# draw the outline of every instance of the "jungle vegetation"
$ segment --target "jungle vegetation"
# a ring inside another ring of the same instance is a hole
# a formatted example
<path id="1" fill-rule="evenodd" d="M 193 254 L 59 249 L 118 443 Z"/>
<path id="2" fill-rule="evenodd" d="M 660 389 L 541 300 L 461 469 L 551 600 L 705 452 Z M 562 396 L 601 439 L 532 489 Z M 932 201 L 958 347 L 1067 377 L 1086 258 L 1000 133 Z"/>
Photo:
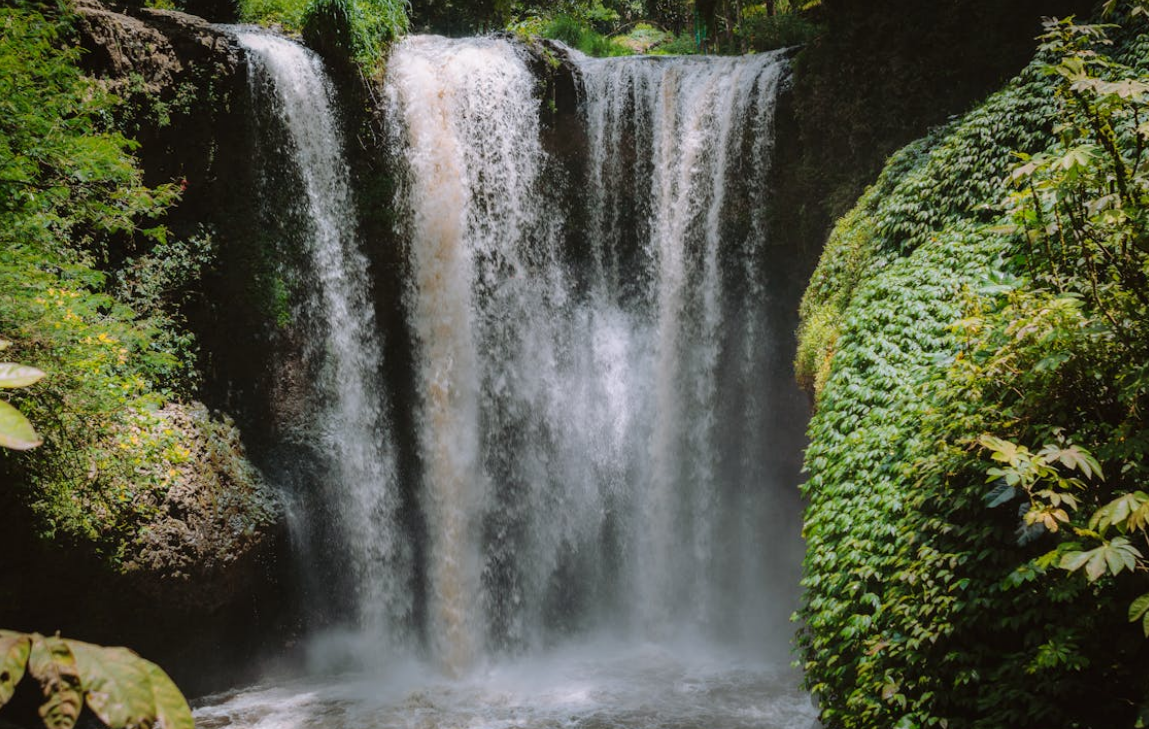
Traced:
<path id="1" fill-rule="evenodd" d="M 211 236 L 175 238 L 161 218 L 182 195 L 177 182 L 147 185 L 135 155 L 138 145 L 116 129 L 120 100 L 80 70 L 73 15 L 66 4 L 19 2 L 0 8 L 0 64 L 6 92 L 0 116 L 0 331 L 4 344 L 5 373 L 12 385 L 26 386 L 35 372 L 46 373 L 34 386 L 6 390 L 1 414 L 25 447 L 42 440 L 44 445 L 26 452 L 0 451 L 0 471 L 6 484 L 0 502 L 43 542 L 74 545 L 115 571 L 131 560 L 143 531 L 165 508 L 165 496 L 175 485 L 201 481 L 224 460 L 238 493 L 254 487 L 258 478 L 238 453 L 231 424 L 193 402 L 199 383 L 196 342 L 185 325 L 180 308 L 190 284 L 213 259 Z M 17 408 L 35 427 L 36 436 L 15 417 Z M 0 595 L 15 595 L 18 587 L 4 585 Z"/>
<path id="2" fill-rule="evenodd" d="M 808 686 L 819 698 L 827 727 L 937 727 L 1141 726 L 1149 717 L 1146 682 L 1147 538 L 1146 454 L 1149 447 L 1147 346 L 1149 251 L 1145 228 L 1149 189 L 1143 154 L 1149 136 L 1144 9 L 1108 3 L 1107 23 L 1089 24 L 1069 18 L 1047 20 L 1037 57 L 1020 76 L 978 108 L 896 154 L 856 207 L 837 224 L 803 302 L 797 372 L 818 394 L 807 459 L 806 577 L 800 642 Z"/>
<path id="3" fill-rule="evenodd" d="M 799 614 L 801 664 L 828 727 L 1121 727 L 1149 723 L 1149 540 L 1149 425 L 1149 238 L 1149 71 L 1145 13 L 1141 4 L 1109 2 L 1099 23 L 1065 17 L 1046 22 L 1033 63 L 972 111 L 947 121 L 952 106 L 970 103 L 1012 63 L 1012 48 L 990 48 L 989 65 L 968 76 L 936 75 L 952 51 L 882 54 L 911 5 L 925 18 L 914 49 L 956 36 L 965 5 L 883 1 L 878 12 L 859 0 L 828 0 L 821 4 L 600 0 L 557 3 L 364 0 L 164 0 L 156 2 L 212 17 L 278 25 L 317 44 L 331 38 L 350 60 L 374 64 L 388 44 L 411 29 L 461 33 L 504 28 L 556 38 L 594 54 L 760 50 L 806 42 L 810 51 L 796 60 L 797 135 L 836 164 L 795 164 L 802 214 L 816 222 L 841 213 L 802 303 L 797 372 L 817 399 L 807 455 L 805 599 Z M 0 504 L 26 503 L 40 538 L 91 551 L 117 566 L 172 484 L 196 474 L 194 453 L 226 451 L 229 428 L 217 418 L 188 414 L 198 383 L 196 343 L 180 317 L 181 298 L 215 254 L 211 233 L 177 239 L 162 222 L 183 193 L 178 183 L 145 184 L 134 143 L 116 125 L 120 101 L 83 73 L 68 3 L 13 0 L 0 13 L 0 335 L 7 343 L 0 369 L 0 427 L 7 447 L 41 445 L 24 453 L 0 452 L 0 472 L 24 490 L 0 495 Z M 63 657 L 65 643 L 28 634 L 0 633 L 0 660 L 30 663 L 32 651 Z M 983 2 L 973 31 L 991 31 L 1019 6 Z M 887 153 L 931 124 L 934 130 L 895 153 L 859 200 L 857 188 Z M 838 71 L 844 44 L 872 63 Z M 64 707 L 78 713 L 76 683 Z"/>
<path id="4" fill-rule="evenodd" d="M 263 24 L 310 36 L 330 45 L 341 45 L 362 63 L 375 61 L 386 44 L 410 30 L 456 36 L 508 30 L 560 40 L 586 53 L 599 56 L 649 52 L 674 53 L 738 53 L 761 51 L 806 43 L 818 33 L 814 15 L 821 0 L 772 0 L 762 3 L 739 0 L 563 0 L 551 3 L 534 0 L 134 0 L 155 6 L 185 10 L 216 20 Z"/>

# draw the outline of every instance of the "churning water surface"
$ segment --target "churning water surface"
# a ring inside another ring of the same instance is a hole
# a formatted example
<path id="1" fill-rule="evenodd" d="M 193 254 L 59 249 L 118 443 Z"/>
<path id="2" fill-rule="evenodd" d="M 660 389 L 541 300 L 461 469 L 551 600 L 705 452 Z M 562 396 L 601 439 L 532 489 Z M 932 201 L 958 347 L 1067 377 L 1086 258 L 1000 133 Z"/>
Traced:
<path id="1" fill-rule="evenodd" d="M 376 673 L 340 675 L 259 686 L 206 698 L 194 712 L 198 729 L 557 729 L 810 729 L 817 726 L 816 713 L 807 694 L 799 690 L 794 670 L 732 656 L 730 651 L 687 640 L 672 644 L 625 643 L 603 638 L 538 656 L 491 663 L 460 679 L 446 679 L 438 669 L 402 659 Z"/>

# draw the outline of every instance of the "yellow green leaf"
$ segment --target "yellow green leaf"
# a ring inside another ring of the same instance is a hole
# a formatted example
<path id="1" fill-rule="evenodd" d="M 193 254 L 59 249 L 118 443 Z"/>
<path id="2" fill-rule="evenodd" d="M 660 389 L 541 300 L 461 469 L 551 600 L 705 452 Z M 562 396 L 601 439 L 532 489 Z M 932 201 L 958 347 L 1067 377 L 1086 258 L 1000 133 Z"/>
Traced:
<path id="1" fill-rule="evenodd" d="M 127 648 L 108 648 L 77 641 L 68 641 L 83 681 L 84 693 L 88 706 L 99 719 L 109 727 L 135 727 L 154 724 L 154 705 L 148 673 L 141 666 L 143 660 Z"/>
<path id="2" fill-rule="evenodd" d="M 14 407 L 0 399 L 0 447 L 16 450 L 27 450 L 40 445 L 42 441 L 26 418 Z"/>
<path id="3" fill-rule="evenodd" d="M 78 718 L 82 708 L 82 685 L 74 657 L 67 643 L 63 639 L 32 634 L 28 666 L 28 672 L 40 682 L 45 700 L 38 711 L 46 729 L 72 729 Z"/>
<path id="4" fill-rule="evenodd" d="M 103 647 L 77 641 L 69 641 L 82 677 L 87 704 L 94 714 L 107 726 L 115 728 L 158 726 L 164 729 L 194 729 L 194 722 L 186 699 L 164 671 L 129 649 L 121 647 Z"/>
<path id="5" fill-rule="evenodd" d="M 149 675 L 157 719 L 162 723 L 163 729 L 194 729 L 194 722 L 190 708 L 186 700 L 175 684 L 159 666 L 146 660 L 140 659 Z"/>
<path id="6" fill-rule="evenodd" d="M 11 699 L 16 687 L 24 676 L 31 646 L 31 641 L 27 635 L 6 631 L 0 631 L 0 707 L 2 707 Z"/>
<path id="7" fill-rule="evenodd" d="M 9 362 L 0 362 L 0 387 L 9 389 L 26 387 L 35 383 L 45 376 L 44 372 L 36 368 Z"/>

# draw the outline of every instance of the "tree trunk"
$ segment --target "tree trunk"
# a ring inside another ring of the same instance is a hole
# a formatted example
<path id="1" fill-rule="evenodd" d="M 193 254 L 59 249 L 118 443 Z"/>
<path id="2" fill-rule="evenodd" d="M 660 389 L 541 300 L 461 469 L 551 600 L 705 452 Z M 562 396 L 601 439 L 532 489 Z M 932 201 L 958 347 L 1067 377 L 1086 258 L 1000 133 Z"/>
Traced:
<path id="1" fill-rule="evenodd" d="M 731 12 L 731 8 L 729 0 L 723 0 L 723 12 L 725 28 L 726 44 L 726 52 L 729 53 L 734 49 L 734 28 L 735 20 Z"/>
<path id="2" fill-rule="evenodd" d="M 743 18 L 743 5 L 742 0 L 734 0 L 734 11 L 733 28 L 737 31 L 737 38 L 738 52 L 744 54 L 747 52 L 747 47 L 745 37 L 742 33 L 741 23 Z"/>

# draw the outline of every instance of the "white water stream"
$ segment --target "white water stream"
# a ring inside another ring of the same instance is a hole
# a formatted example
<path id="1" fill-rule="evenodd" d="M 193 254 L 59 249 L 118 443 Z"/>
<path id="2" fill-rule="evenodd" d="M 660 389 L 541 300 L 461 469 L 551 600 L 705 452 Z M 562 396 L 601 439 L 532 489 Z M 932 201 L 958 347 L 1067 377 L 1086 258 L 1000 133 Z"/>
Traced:
<path id="1" fill-rule="evenodd" d="M 723 432 L 760 428 L 762 403 L 735 395 L 751 388 L 770 343 L 759 305 L 732 297 L 761 297 L 758 280 L 763 208 L 755 183 L 768 173 L 773 105 L 785 65 L 780 56 L 768 54 L 744 59 L 577 59 L 586 89 L 584 109 L 589 151 L 590 286 L 577 286 L 578 274 L 557 250 L 569 192 L 555 184 L 554 165 L 541 146 L 540 106 L 523 50 L 507 40 L 418 37 L 401 42 L 390 58 L 386 90 L 395 148 L 408 177 L 396 203 L 407 212 L 411 250 L 410 321 L 418 342 L 425 505 L 431 526 L 430 575 L 434 652 L 450 671 L 463 671 L 485 652 L 536 646 L 577 629 L 612 627 L 653 638 L 688 626 L 728 638 L 766 642 L 778 625 L 757 609 L 790 599 L 755 563 L 765 559 L 758 536 L 770 486 L 754 468 L 719 470 L 723 460 L 751 463 L 754 457 L 724 441 Z M 639 219 L 626 251 L 624 216 Z M 740 224 L 728 221 L 734 204 L 746 211 Z"/>
<path id="2" fill-rule="evenodd" d="M 336 511 L 356 592 L 353 600 L 357 625 L 366 634 L 390 638 L 411 610 L 408 586 L 410 568 L 409 548 L 400 540 L 396 517 L 398 507 L 394 448 L 386 413 L 389 398 L 378 374 L 382 349 L 370 294 L 367 263 L 355 234 L 355 215 L 342 137 L 335 118 L 332 86 L 318 56 L 294 42 L 261 30 L 235 29 L 236 37 L 247 53 L 253 98 L 272 108 L 286 132 L 286 148 L 279 152 L 289 158 L 303 185 L 302 217 L 309 225 L 303 235 L 313 286 L 309 297 L 299 304 L 300 313 L 324 324 L 311 330 L 308 345 L 322 361 L 322 369 L 314 386 L 323 404 L 311 425 L 329 456 L 330 478 L 338 483 Z"/>

